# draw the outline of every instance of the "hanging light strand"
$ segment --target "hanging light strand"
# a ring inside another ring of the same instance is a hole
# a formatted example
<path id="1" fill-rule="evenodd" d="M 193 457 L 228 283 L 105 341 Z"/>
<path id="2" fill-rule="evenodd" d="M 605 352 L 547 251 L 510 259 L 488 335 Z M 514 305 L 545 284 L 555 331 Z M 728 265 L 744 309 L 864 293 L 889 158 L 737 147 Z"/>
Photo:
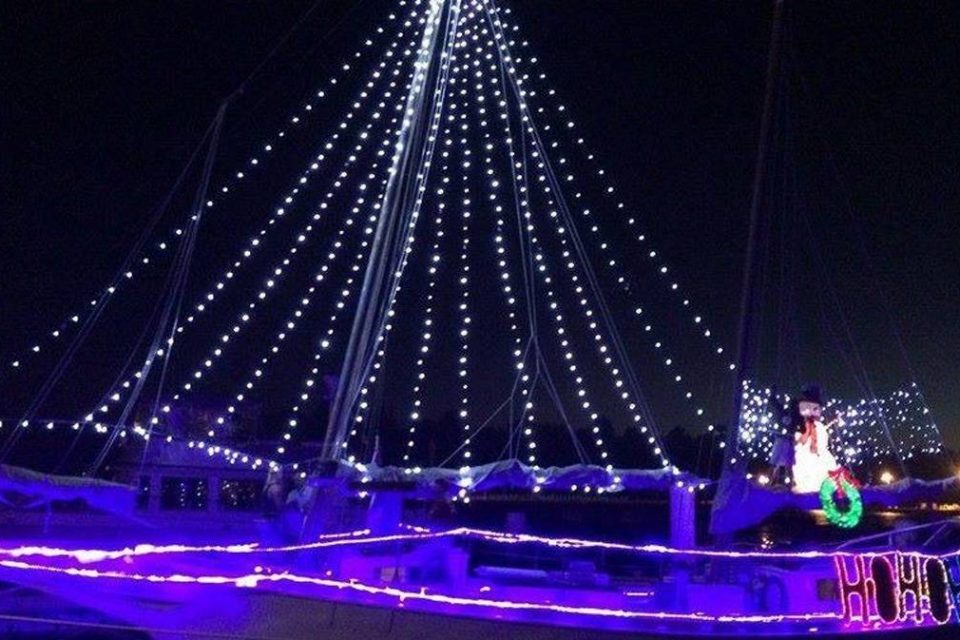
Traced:
<path id="1" fill-rule="evenodd" d="M 504 97 L 496 71 L 495 56 L 490 37 L 483 38 L 483 7 L 474 1 L 470 17 L 478 17 L 478 25 L 471 39 L 476 43 L 473 75 L 475 116 L 483 150 L 484 181 L 487 187 L 486 201 L 490 204 L 496 223 L 496 232 L 493 239 L 494 261 L 498 269 L 499 284 L 510 329 L 510 346 L 513 368 L 510 420 L 511 432 L 518 429 L 525 444 L 525 462 L 535 466 L 538 460 L 535 433 L 537 421 L 532 391 L 536 382 L 531 372 L 531 363 L 536 368 L 540 364 L 535 360 L 536 350 L 532 342 L 535 320 L 529 316 L 530 335 L 525 338 L 521 329 L 517 311 L 518 299 L 513 283 L 516 279 L 511 266 L 505 208 L 500 197 L 501 179 L 491 154 L 497 147 L 492 138 L 491 129 L 495 129 L 496 123 L 491 126 L 490 121 L 497 113 L 496 107 L 492 115 L 487 105 L 500 102 Z M 469 435 L 463 450 L 465 465 L 470 456 L 469 442 L 476 435 L 465 425 L 465 432 Z M 502 146 L 510 166 L 515 162 L 514 150 L 509 143 Z M 507 132 L 510 124 L 506 112 L 500 111 L 498 116 Z M 513 397 L 519 397 L 519 415 L 515 415 L 513 410 Z M 518 229 L 519 243 L 525 243 L 522 231 Z M 490 78 L 486 78 L 485 67 L 491 73 Z M 518 226 L 522 224 L 518 213 Z M 534 300 L 528 300 L 528 304 L 535 304 Z"/>
<path id="2" fill-rule="evenodd" d="M 562 126 L 555 126 L 547 121 L 542 130 L 552 136 L 549 147 L 555 149 L 559 147 L 558 130 L 564 132 L 585 161 L 594 167 L 591 171 L 599 178 L 608 180 L 602 189 L 603 197 L 615 203 L 614 207 L 626 220 L 627 225 L 635 229 L 629 235 L 644 248 L 642 255 L 646 256 L 659 279 L 679 300 L 690 322 L 702 337 L 709 340 L 712 348 L 729 370 L 732 363 L 725 355 L 728 351 L 708 325 L 702 313 L 698 312 L 674 275 L 672 269 L 655 248 L 651 247 L 648 234 L 639 229 L 640 222 L 636 214 L 627 214 L 627 204 L 618 198 L 618 192 L 614 184 L 609 180 L 607 171 L 600 165 L 595 153 L 588 151 L 584 138 L 574 134 L 577 124 L 569 115 L 567 107 L 558 100 L 556 90 L 551 87 L 545 87 L 541 90 L 529 88 L 527 83 L 534 79 L 546 86 L 547 73 L 522 73 L 522 66 L 527 65 L 532 69 L 539 63 L 535 56 L 526 57 L 516 56 L 513 61 L 517 71 L 518 83 L 525 86 L 524 91 L 525 97 L 534 103 L 545 92 L 558 119 L 563 121 Z M 606 264 L 615 275 L 619 284 L 626 283 L 627 277 L 614 270 L 617 261 L 610 259 Z M 509 25 L 508 21 L 501 18 L 504 28 L 514 32 L 520 30 L 517 25 Z M 601 251 L 607 252 L 612 249 L 607 240 L 599 240 Z M 527 48 L 530 42 L 523 40 L 518 44 L 514 39 L 509 46 Z M 536 108 L 536 113 L 549 118 L 546 107 L 542 105 Z M 603 232 L 595 223 L 589 227 L 591 234 L 598 235 Z M 593 214 L 589 208 L 581 209 L 581 216 L 589 219 Z M 567 182 L 576 182 L 577 178 L 573 172 L 566 172 Z M 496 12 L 509 15 L 512 10 L 495 8 Z M 578 200 L 582 199 L 584 193 L 577 191 L 573 196 Z M 561 156 L 560 163 L 566 167 L 567 159 Z"/>
<path id="3" fill-rule="evenodd" d="M 487 30 L 487 45 L 493 51 L 489 58 L 495 63 L 490 66 L 491 77 L 489 81 L 491 85 L 501 84 L 496 96 L 500 111 L 500 118 L 504 123 L 504 145 L 508 150 L 513 180 L 517 194 L 520 218 L 517 222 L 528 238 L 531 270 L 537 273 L 546 291 L 548 309 L 556 330 L 552 334 L 558 346 L 563 353 L 564 367 L 576 391 L 578 407 L 588 419 L 592 433 L 592 442 L 603 464 L 610 466 L 609 455 L 600 432 L 599 415 L 592 403 L 585 381 L 580 374 L 563 313 L 545 260 L 544 250 L 538 236 L 530 197 L 528 152 L 523 128 L 526 117 L 519 108 L 517 131 L 513 131 L 510 122 L 509 90 L 507 76 L 509 68 L 506 64 L 493 26 L 490 22 L 489 9 L 484 4 L 484 13 Z M 579 450 L 579 444 L 573 431 L 574 445 Z M 530 441 L 527 446 L 535 449 L 536 441 Z M 515 133 L 519 133 L 519 142 L 515 137 Z M 529 437 L 533 433 L 525 433 Z"/>
<path id="4" fill-rule="evenodd" d="M 631 413 L 633 421 L 641 427 L 641 432 L 646 433 L 652 449 L 665 468 L 670 466 L 638 386 L 627 365 L 628 361 L 621 345 L 616 342 L 614 352 L 621 363 L 615 364 L 605 340 L 598 329 L 597 320 L 582 287 L 572 272 L 577 267 L 587 273 L 581 248 L 577 247 L 577 259 L 567 261 L 567 269 L 572 289 L 578 294 L 581 312 L 594 334 L 598 350 L 615 386 L 628 385 L 633 391 L 620 390 L 620 398 Z M 522 118 L 524 139 L 528 139 L 532 146 L 531 155 L 539 175 L 538 180 L 550 187 L 552 193 L 548 192 L 552 209 L 549 217 L 553 220 L 556 232 L 565 245 L 568 236 L 575 241 L 574 227 L 561 226 L 556 214 L 565 214 L 563 203 L 556 199 L 560 194 L 553 184 L 547 183 L 550 178 L 549 167 L 545 160 L 544 146 L 537 133 L 533 119 L 520 87 L 515 84 L 516 71 L 512 64 L 510 50 L 495 12 L 490 11 L 487 15 L 500 55 L 500 61 L 513 92 Z M 616 341 L 608 310 L 602 309 L 601 317 L 611 336 Z M 595 282 L 588 282 L 598 304 L 603 302 Z M 546 268 L 542 258 L 537 270 L 542 273 Z M 485 1 L 485 6 L 489 7 L 490 3 Z"/>
<path id="5" fill-rule="evenodd" d="M 124 283 L 135 278 L 138 264 L 142 268 L 154 263 L 158 257 L 165 255 L 184 233 L 183 228 L 178 227 L 167 237 L 148 244 L 142 251 L 134 251 L 129 264 L 117 273 L 99 295 L 90 299 L 87 306 L 70 314 L 54 328 L 42 335 L 45 339 L 58 341 L 70 332 L 71 328 L 80 326 L 86 317 L 102 307 L 122 289 Z M 261 148 L 265 155 L 254 154 L 247 158 L 242 169 L 232 172 L 227 182 L 218 189 L 221 198 L 226 196 L 236 184 L 249 176 L 251 170 L 260 167 L 279 143 L 287 137 L 288 130 L 284 127 L 278 130 Z M 362 59 L 366 51 L 374 47 L 378 39 L 386 37 L 387 29 L 382 23 L 347 60 L 355 61 L 343 63 L 333 75 L 328 78 L 323 89 L 319 89 L 314 96 L 316 100 L 324 100 L 330 93 L 354 67 L 356 61 Z M 407 5 L 411 7 L 406 17 L 392 11 L 384 24 L 401 23 L 395 42 L 403 36 L 403 25 L 407 24 L 418 15 L 418 8 L 423 0 L 398 0 L 398 6 L 402 7 Z M 28 357 L 38 354 L 45 350 L 42 340 L 38 340 L 20 355 L 8 360 L 8 371 L 18 371 L 24 367 Z M 314 110 L 316 102 L 311 101 L 302 105 L 294 115 L 289 116 L 285 122 L 294 126 L 294 130 L 304 130 L 298 125 L 308 119 Z M 214 195 L 205 203 L 209 209 L 216 204 L 218 197 Z M 150 251 L 156 252 L 155 256 L 144 253 Z"/>
<path id="6" fill-rule="evenodd" d="M 370 410 L 368 400 L 371 386 L 377 382 L 377 376 L 385 355 L 387 338 L 393 327 L 396 300 L 415 242 L 417 224 L 426 194 L 448 88 L 451 63 L 461 21 L 461 1 L 456 0 L 449 6 L 449 16 L 439 52 L 433 51 L 429 36 L 440 27 L 444 13 L 444 5 L 436 0 L 431 5 L 432 24 L 425 33 L 411 85 L 410 104 L 417 99 L 417 93 L 427 90 L 427 81 L 433 55 L 439 54 L 439 63 L 432 87 L 433 105 L 427 119 L 425 142 L 416 166 L 413 188 L 414 197 L 405 226 L 407 230 L 398 249 L 399 264 L 393 273 L 386 294 L 386 312 L 380 326 L 376 328 L 376 348 L 362 368 L 367 382 L 359 386 L 356 397 L 350 403 L 348 416 L 354 425 L 339 444 L 340 456 L 353 463 L 355 457 L 350 451 L 350 444 L 365 416 Z M 420 115 L 407 106 L 391 165 L 391 171 L 396 171 L 404 149 L 404 138 L 411 120 Z M 419 473 L 420 467 L 408 468 L 406 473 Z"/>
<path id="7" fill-rule="evenodd" d="M 291 407 L 282 439 L 285 443 L 291 440 L 299 424 L 299 415 L 304 405 L 310 401 L 320 373 L 319 364 L 336 346 L 336 330 L 338 326 L 338 320 L 354 308 L 349 302 L 356 299 L 355 293 L 364 259 L 368 258 L 371 238 L 377 221 L 377 215 L 381 207 L 389 175 L 385 175 L 380 184 L 380 191 L 374 202 L 369 205 L 371 210 L 367 218 L 359 251 L 354 255 L 354 261 L 348 269 L 349 275 L 331 314 L 326 323 L 326 327 L 321 336 L 317 341 L 317 347 L 312 357 L 313 364 L 308 375 L 305 379 L 297 402 Z M 378 154 L 382 158 L 388 144 L 384 144 Z M 395 127 L 400 119 L 396 116 L 390 123 Z M 371 167 L 376 170 L 379 161 Z M 281 455 L 285 452 L 277 450 Z M 403 103 L 398 102 L 398 107 Z"/>
<path id="8" fill-rule="evenodd" d="M 664 339 L 657 336 L 654 326 L 640 305 L 634 309 L 636 317 L 644 316 L 642 327 L 643 334 L 656 353 L 658 362 L 664 367 L 673 383 L 679 388 L 682 395 L 698 418 L 704 417 L 706 411 L 703 405 L 698 402 L 694 393 L 688 384 L 690 379 L 680 372 L 676 357 L 666 353 L 667 348 Z M 534 120 L 530 108 L 526 103 L 526 97 L 537 92 L 523 88 L 523 83 L 529 76 L 519 74 L 514 66 L 509 66 L 514 70 L 511 76 L 517 84 L 517 90 L 530 122 Z M 616 259 L 608 258 L 602 262 L 614 275 L 619 285 L 627 281 Z M 599 238 L 600 227 L 596 224 L 588 222 L 591 236 L 595 238 L 600 252 L 607 252 L 611 249 L 609 243 Z M 510 47 L 516 45 L 515 41 L 507 42 L 505 35 L 501 46 L 509 57 Z M 546 168 L 546 144 L 541 142 L 543 162 L 538 162 L 538 168 Z M 670 269 L 664 264 L 658 264 L 657 272 L 666 277 Z M 550 189 L 548 175 L 542 175 L 538 178 L 546 190 Z M 574 183 L 575 178 L 574 173 L 567 172 L 564 184 Z M 589 219 L 592 214 L 589 208 L 582 208 L 581 212 L 583 219 Z M 695 313 L 692 318 L 694 324 L 701 325 L 704 319 Z M 608 186 L 603 193 L 610 197 L 615 191 L 612 186 Z M 573 120 L 568 120 L 565 128 L 571 131 L 574 127 Z M 553 128 L 549 121 L 542 126 L 545 131 L 549 131 Z M 580 200 L 584 194 L 577 190 L 574 194 L 575 200 Z M 722 346 L 716 345 L 716 353 L 722 355 L 725 351 Z M 648 255 L 651 259 L 657 259 L 657 251 L 650 251 Z M 713 335 L 711 330 L 704 328 L 704 335 L 709 338 Z M 561 156 L 558 161 L 561 166 L 566 166 L 566 158 Z M 670 288 L 675 291 L 680 287 L 674 281 Z M 560 104 L 557 110 L 562 113 L 566 109 Z M 555 139 L 549 146 L 556 149 L 557 143 Z M 641 234 L 637 238 L 641 242 L 647 239 Z M 689 299 L 684 299 L 684 306 L 689 307 Z M 727 368 L 732 370 L 735 366 L 728 364 Z M 618 203 L 618 210 L 623 208 L 622 203 Z M 629 223 L 634 224 L 636 219 L 629 219 Z M 711 424 L 706 426 L 708 430 L 713 429 Z M 578 139 L 578 143 L 582 145 L 582 139 Z M 537 113 L 543 113 L 542 107 Z"/>
<path id="9" fill-rule="evenodd" d="M 334 182 L 310 220 L 294 237 L 294 242 L 287 250 L 287 256 L 273 266 L 259 291 L 240 313 L 230 329 L 221 333 L 218 343 L 211 348 L 200 368 L 195 369 L 192 375 L 195 381 L 204 377 L 204 369 L 209 369 L 225 352 L 225 348 L 253 319 L 253 312 L 269 295 L 316 228 L 323 215 L 329 210 L 332 200 L 350 176 L 350 169 L 357 164 L 359 154 L 371 139 L 371 133 L 381 122 L 386 103 L 396 86 L 396 80 L 391 80 L 383 89 L 379 102 L 369 116 L 350 155 L 345 158 Z M 359 110 L 369 97 L 381 78 L 395 77 L 410 57 L 409 48 L 403 56 L 388 55 L 372 73 L 366 88 L 351 107 L 348 116 Z M 249 259 L 269 229 L 269 225 L 255 234 L 241 256 L 216 284 L 201 299 L 205 300 L 194 307 L 201 314 L 209 309 L 208 304 L 213 301 L 213 290 L 223 290 L 225 281 L 230 281 L 243 260 Z M 123 396 L 118 392 L 120 388 L 130 388 L 132 380 L 139 378 L 141 372 L 137 371 L 133 377 L 107 393 L 99 404 L 100 412 L 106 413 L 110 403 L 119 403 Z M 309 167 L 307 173 L 320 170 L 320 164 L 326 157 L 322 152 Z M 300 188 L 296 188 L 284 199 L 288 206 Z M 281 207 L 275 211 L 270 225 L 286 211 Z M 328 267 L 326 264 L 316 276 L 318 282 L 322 280 Z M 193 381 L 188 381 L 182 385 L 182 390 L 188 391 L 193 388 Z M 343 131 L 350 119 L 343 119 L 336 129 Z M 335 140 L 331 137 L 323 146 L 329 152 Z M 353 224 L 353 218 L 347 217 L 343 223 L 347 228 Z M 386 60 L 394 58 L 392 69 L 386 69 Z M 386 129 L 383 135 L 385 141 L 391 135 L 390 129 Z M 307 178 L 302 174 L 297 184 L 304 184 Z M 415 44 L 418 36 L 415 32 L 409 44 Z M 192 323 L 196 317 L 191 315 L 186 318 L 187 323 Z M 336 250 L 342 243 L 338 238 L 333 245 Z M 185 330 L 183 325 L 178 328 L 178 334 L 182 334 Z M 421 26 L 425 20 L 421 18 L 418 22 Z M 181 399 L 178 393 L 173 399 Z M 88 415 L 86 421 L 90 422 L 92 418 Z"/>

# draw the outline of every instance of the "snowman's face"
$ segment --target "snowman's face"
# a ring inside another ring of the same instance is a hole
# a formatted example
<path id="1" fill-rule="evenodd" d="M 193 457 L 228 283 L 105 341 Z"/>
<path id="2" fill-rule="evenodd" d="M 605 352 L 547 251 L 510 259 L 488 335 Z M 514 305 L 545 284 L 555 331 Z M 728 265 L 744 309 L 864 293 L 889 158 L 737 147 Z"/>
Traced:
<path id="1" fill-rule="evenodd" d="M 815 402 L 801 401 L 799 404 L 799 412 L 802 417 L 807 418 L 819 419 L 822 414 L 822 409 L 821 405 Z"/>

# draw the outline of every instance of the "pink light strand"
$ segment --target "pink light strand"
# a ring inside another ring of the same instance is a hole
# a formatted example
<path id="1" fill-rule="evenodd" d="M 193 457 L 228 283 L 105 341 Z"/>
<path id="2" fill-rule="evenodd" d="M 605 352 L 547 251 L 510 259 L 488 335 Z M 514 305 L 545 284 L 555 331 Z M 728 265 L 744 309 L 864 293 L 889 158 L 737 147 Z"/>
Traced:
<path id="1" fill-rule="evenodd" d="M 435 531 L 421 527 L 407 527 L 411 533 L 364 537 L 371 533 L 367 530 L 323 535 L 315 542 L 275 547 L 262 547 L 257 543 L 194 546 L 186 545 L 162 545 L 142 544 L 117 550 L 81 549 L 77 550 L 40 546 L 24 546 L 8 549 L 0 549 L 0 556 L 15 557 L 68 557 L 87 563 L 158 554 L 197 553 L 217 553 L 238 554 L 295 552 L 350 545 L 366 545 L 397 542 L 415 542 L 455 537 L 474 538 L 501 544 L 538 544 L 560 549 L 595 549 L 661 555 L 716 558 L 786 560 L 793 559 L 826 559 L 883 556 L 890 552 L 881 551 L 867 552 L 835 551 L 736 551 L 705 549 L 679 549 L 657 544 L 637 545 L 571 538 L 554 538 L 529 534 L 514 534 L 464 527 Z M 918 557 L 943 559 L 960 555 L 958 550 L 942 555 L 915 553 Z"/>
<path id="2" fill-rule="evenodd" d="M 840 620 L 840 615 L 834 612 L 799 614 L 745 614 L 713 615 L 700 612 L 687 613 L 632 611 L 605 608 L 465 597 L 429 592 L 425 587 L 415 592 L 394 587 L 369 585 L 355 580 L 348 581 L 300 575 L 286 572 L 273 574 L 251 573 L 235 577 L 212 575 L 191 576 L 182 574 L 163 575 L 131 573 L 113 570 L 101 571 L 94 569 L 52 567 L 10 560 L 0 560 L 0 566 L 10 569 L 41 572 L 91 579 L 100 578 L 142 582 L 211 585 L 230 585 L 240 588 L 257 588 L 261 582 L 286 582 L 342 591 L 351 591 L 366 595 L 393 598 L 399 606 L 410 600 L 461 607 L 475 607 L 515 611 L 528 611 L 620 619 L 738 623 L 768 623 Z"/>

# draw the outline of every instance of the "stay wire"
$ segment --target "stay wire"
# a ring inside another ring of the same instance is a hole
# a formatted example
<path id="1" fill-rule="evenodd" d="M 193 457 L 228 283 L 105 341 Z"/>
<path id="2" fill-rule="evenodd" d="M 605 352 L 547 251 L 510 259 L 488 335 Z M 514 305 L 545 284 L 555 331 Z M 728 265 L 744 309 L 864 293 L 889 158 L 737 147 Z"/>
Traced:
<path id="1" fill-rule="evenodd" d="M 858 241 L 856 245 L 871 275 L 870 280 L 873 284 L 897 345 L 900 356 L 925 409 L 932 412 L 918 383 L 918 376 L 905 344 L 901 326 L 892 310 L 893 306 L 881 279 L 879 270 L 867 246 L 867 236 L 862 220 L 857 214 L 852 199 L 852 192 L 845 181 L 832 145 L 818 119 L 814 118 L 813 128 L 819 133 L 818 138 L 824 149 L 828 164 L 842 198 L 843 208 L 848 218 L 855 228 L 855 235 Z M 810 101 L 815 102 L 809 79 L 802 69 L 800 57 L 792 46 L 788 52 L 797 67 L 797 74 L 801 90 Z M 942 433 L 934 420 L 933 424 L 942 442 Z"/>
<path id="2" fill-rule="evenodd" d="M 526 138 L 521 117 L 519 125 L 515 125 L 515 118 L 511 117 L 510 100 L 503 100 L 500 106 L 508 137 L 507 144 L 511 183 L 513 187 L 513 196 L 515 217 L 517 224 L 517 244 L 520 251 L 524 289 L 526 303 L 525 307 L 529 336 L 522 362 L 526 362 L 531 344 L 534 350 L 536 366 L 539 368 L 544 359 L 540 357 L 541 351 L 538 334 L 536 282 L 533 273 L 533 263 L 531 252 L 532 237 L 524 220 L 524 210 L 530 207 L 528 196 L 521 196 L 521 180 L 524 186 L 529 184 L 529 172 L 527 158 Z M 497 48 L 497 64 L 502 90 L 506 91 L 508 85 L 508 73 L 502 52 Z M 508 441 L 512 441 L 517 424 L 513 417 L 511 403 L 510 429 Z M 516 394 L 523 372 L 519 371 L 516 375 L 514 382 L 512 396 Z M 514 141 L 515 126 L 520 126 L 519 153 Z M 490 33 L 494 30 L 487 20 L 481 20 L 481 24 L 487 22 L 487 32 Z M 518 421 L 522 423 L 526 411 L 524 402 L 524 408 Z M 516 160 L 519 154 L 520 159 L 519 176 Z M 532 394 L 533 384 L 527 386 Z M 485 16 L 490 9 L 484 7 Z M 558 411 L 562 413 L 564 408 L 559 407 Z M 523 111 L 518 103 L 518 110 Z"/>
<path id="3" fill-rule="evenodd" d="M 166 356 L 162 361 L 155 397 L 149 417 L 140 466 L 141 471 L 145 463 L 151 438 L 159 411 L 165 382 L 172 357 L 177 330 L 180 325 L 180 316 L 190 273 L 190 269 L 200 227 L 219 142 L 223 123 L 230 98 L 228 98 L 220 108 L 216 122 L 216 126 L 212 137 L 200 188 L 197 192 L 194 207 L 196 218 L 191 226 L 191 232 L 177 284 L 175 295 L 175 308 L 166 345 Z"/>
<path id="4" fill-rule="evenodd" d="M 831 280 L 822 255 L 815 243 L 811 243 L 813 256 L 815 257 L 828 292 L 833 301 L 833 305 L 850 348 L 850 354 L 855 365 L 860 374 L 860 379 L 876 410 L 878 419 L 904 476 L 909 476 L 902 454 L 892 435 L 882 407 L 874 391 L 867 372 L 843 309 L 842 302 Z M 813 226 L 808 215 L 804 211 L 804 219 L 809 233 L 813 235 Z"/>
<path id="5" fill-rule="evenodd" d="M 80 329 L 71 341 L 68 348 L 44 383 L 18 423 L 16 428 L 8 437 L 0 454 L 0 461 L 5 460 L 21 437 L 23 430 L 22 425 L 32 419 L 40 407 L 63 377 L 73 359 L 93 330 L 113 297 L 110 292 L 125 278 L 131 264 L 140 253 L 159 222 L 167 211 L 175 195 L 179 190 L 200 152 L 204 147 L 213 130 L 212 122 L 189 157 L 187 162 L 162 200 L 154 209 L 147 225 L 129 252 L 107 288 L 97 301 L 94 312 L 86 318 Z"/>
<path id="6" fill-rule="evenodd" d="M 173 354 L 174 339 L 186 283 L 202 216 L 205 202 L 226 110 L 235 94 L 231 94 L 221 105 L 214 121 L 200 183 L 197 190 L 191 217 L 191 222 L 171 273 L 171 287 L 152 342 L 148 350 L 146 363 L 125 405 L 117 424 L 125 425 L 139 398 L 156 358 L 162 357 L 161 373 L 158 385 L 158 393 L 162 392 L 166 371 Z M 100 452 L 88 469 L 87 474 L 92 475 L 97 472 L 122 431 L 116 429 L 106 441 Z M 158 352 L 164 332 L 169 324 L 170 333 L 164 347 L 164 355 L 160 356 Z M 153 414 L 148 427 L 146 441 L 152 432 Z M 144 457 L 148 447 L 144 445 Z"/>
<path id="7" fill-rule="evenodd" d="M 529 120 L 527 124 L 531 138 L 543 159 L 545 176 L 554 192 L 558 208 L 566 219 L 571 239 L 608 331 L 638 405 L 645 416 L 650 429 L 661 450 L 666 453 L 660 432 L 632 366 L 629 358 L 612 318 L 601 288 L 592 267 L 575 222 L 564 197 L 562 189 L 548 156 L 545 152 L 546 148 L 541 138 L 535 120 L 523 109 Z M 491 9 L 485 12 L 495 33 L 499 34 L 503 42 L 508 42 L 495 10 Z M 525 104 L 523 94 L 514 76 L 510 73 L 510 85 L 522 109 Z M 505 55 L 501 49 L 500 56 Z M 487 7 L 493 3 L 487 2 Z"/>

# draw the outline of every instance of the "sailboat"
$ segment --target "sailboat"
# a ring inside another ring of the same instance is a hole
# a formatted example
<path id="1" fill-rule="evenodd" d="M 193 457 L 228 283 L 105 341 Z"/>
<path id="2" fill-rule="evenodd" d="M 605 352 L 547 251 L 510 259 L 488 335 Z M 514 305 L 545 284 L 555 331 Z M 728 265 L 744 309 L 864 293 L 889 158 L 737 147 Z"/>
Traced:
<path id="1" fill-rule="evenodd" d="M 881 402 L 848 406 L 807 393 L 794 399 L 805 432 L 786 431 L 795 457 L 783 483 L 766 470 L 765 458 L 784 429 L 776 413 L 791 400 L 757 384 L 751 364 L 758 247 L 786 10 L 782 0 L 775 7 L 743 289 L 734 416 L 722 445 L 724 464 L 719 484 L 673 465 L 646 401 L 587 243 L 597 231 L 589 210 L 572 207 L 566 175 L 534 98 L 506 11 L 495 0 L 402 0 L 391 18 L 395 35 L 343 122 L 342 131 L 368 106 L 372 117 L 349 147 L 328 198 L 345 184 L 359 183 L 354 210 L 341 206 L 343 227 L 312 281 L 331 281 L 348 232 L 358 231 L 353 264 L 341 270 L 328 325 L 317 342 L 316 363 L 337 344 L 343 352 L 331 384 L 324 440 L 308 456 L 286 460 L 324 370 L 312 364 L 283 436 L 261 452 L 225 442 L 217 431 L 231 421 L 320 293 L 310 285 L 229 407 L 213 417 L 201 437 L 176 431 L 174 405 L 206 376 L 278 283 L 330 205 L 324 202 L 249 305 L 183 385 L 168 395 L 163 378 L 185 328 L 213 303 L 342 138 L 334 135 L 240 258 L 186 317 L 179 313 L 201 221 L 214 204 L 208 182 L 227 103 L 211 126 L 203 175 L 188 222 L 175 230 L 180 246 L 141 366 L 80 421 L 38 421 L 34 402 L 3 445 L 4 456 L 34 427 L 80 439 L 86 429 L 105 438 L 85 478 L 41 474 L 6 465 L 0 472 L 0 491 L 9 505 L 31 507 L 31 536 L 23 518 L 7 516 L 11 526 L 0 551 L 0 581 L 11 587 L 0 619 L 21 624 L 53 624 L 101 632 L 138 632 L 152 637 L 339 638 L 599 637 L 872 635 L 954 637 L 960 606 L 960 522 L 949 518 L 863 535 L 856 528 L 865 511 L 877 506 L 939 501 L 956 482 L 906 479 L 862 485 L 842 463 L 850 457 L 832 448 L 828 412 L 851 424 L 845 435 L 870 433 L 858 450 L 935 453 L 940 447 L 930 418 L 908 427 L 921 435 L 909 441 L 894 433 L 892 412 Z M 411 505 L 465 506 L 506 492 L 523 492 L 535 500 L 574 495 L 582 503 L 653 494 L 668 504 L 669 540 L 637 543 L 626 536 L 548 535 L 517 526 L 495 529 L 434 515 L 416 517 Z M 445 386 L 459 426 L 455 446 L 441 464 L 417 466 L 418 436 L 428 429 L 423 416 L 427 382 L 438 377 L 427 356 L 444 350 L 454 363 Z M 843 539 L 791 547 L 738 534 L 773 517 L 799 512 L 828 518 Z M 602 401 L 618 408 L 647 466 L 616 466 L 598 408 Z M 537 437 L 548 412 L 569 429 L 574 464 L 545 467 Z M 402 383 L 411 409 L 394 433 L 377 433 L 377 393 L 393 380 Z M 260 519 L 222 505 L 244 505 L 244 488 L 265 478 L 267 497 L 278 487 L 277 509 L 292 519 Z M 479 410 L 482 383 L 467 380 L 508 371 L 509 393 L 487 416 Z M 14 602 L 26 593 L 54 598 L 63 611 L 99 611 L 83 620 L 50 614 L 48 599 L 33 612 Z M 927 413 L 920 392 L 913 387 L 894 396 L 898 420 Z M 494 327 L 510 349 L 496 367 L 474 334 Z M 500 460 L 477 462 L 497 422 L 508 426 Z M 713 491 L 710 547 L 698 544 L 697 509 Z M 575 318 L 595 351 L 590 374 L 571 338 Z M 454 300 L 454 337 L 439 342 L 441 297 Z M 121 484 L 94 478 L 106 460 L 131 471 Z M 137 423 L 138 398 L 158 376 L 157 399 Z M 389 355 L 405 345 L 419 355 L 399 368 Z M 404 300 L 424 314 L 404 334 Z M 619 269 L 602 238 L 596 243 L 606 268 Z M 97 514 L 62 513 L 62 503 L 83 503 Z M 492 239 L 493 255 L 476 253 L 474 237 Z M 487 299 L 470 287 L 485 277 L 494 282 Z M 347 174 L 360 161 L 370 163 L 368 177 Z M 119 459 L 109 457 L 113 446 L 130 441 Z M 574 292 L 564 312 L 561 282 Z M 332 328 L 349 317 L 345 340 Z M 503 312 L 481 308 L 503 297 Z M 449 237 L 457 243 L 449 256 L 440 250 Z M 378 131 L 384 142 L 365 150 Z"/>

